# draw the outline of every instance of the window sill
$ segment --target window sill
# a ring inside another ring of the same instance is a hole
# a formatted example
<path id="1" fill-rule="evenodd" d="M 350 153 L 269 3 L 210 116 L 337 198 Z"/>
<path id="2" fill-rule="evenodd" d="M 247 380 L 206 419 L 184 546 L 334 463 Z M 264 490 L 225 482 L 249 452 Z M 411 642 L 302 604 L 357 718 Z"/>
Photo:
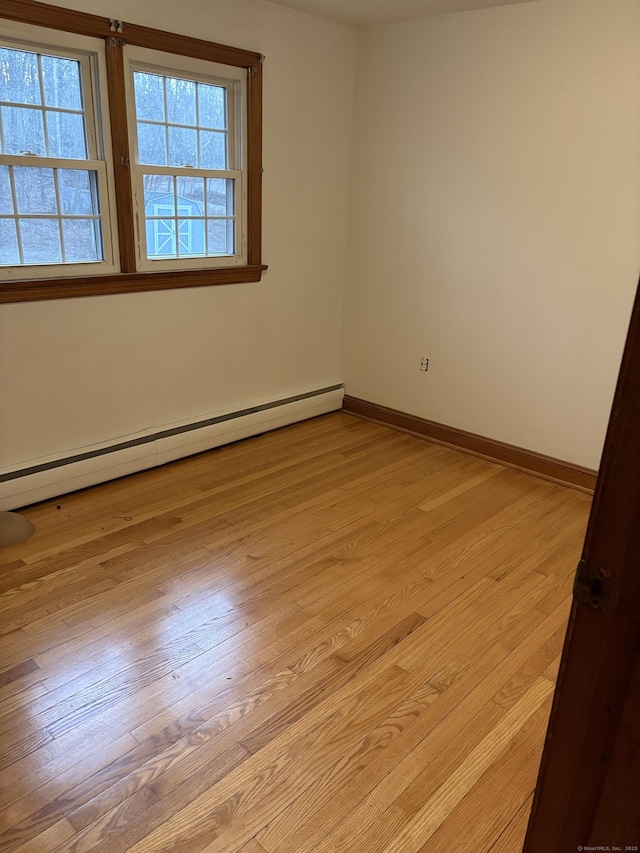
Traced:
<path id="1" fill-rule="evenodd" d="M 138 292 L 254 282 L 261 281 L 262 273 L 269 267 L 261 264 L 236 267 L 182 271 L 121 273 L 110 275 L 73 278 L 59 278 L 29 281 L 0 282 L 0 303 L 10 303 Z"/>

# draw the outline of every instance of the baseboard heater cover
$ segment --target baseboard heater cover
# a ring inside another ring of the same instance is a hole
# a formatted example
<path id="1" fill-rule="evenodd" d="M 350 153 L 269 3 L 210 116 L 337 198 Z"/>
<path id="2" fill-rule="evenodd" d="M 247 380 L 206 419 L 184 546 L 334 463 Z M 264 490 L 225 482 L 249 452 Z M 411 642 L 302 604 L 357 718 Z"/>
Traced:
<path id="1" fill-rule="evenodd" d="M 25 466 L 0 474 L 0 510 L 11 510 L 147 469 L 284 426 L 341 409 L 344 394 L 343 385 L 335 385 L 216 416 L 193 423 L 186 423 L 163 430 L 142 434 L 126 441 L 108 445 L 100 445 L 82 452 Z"/>

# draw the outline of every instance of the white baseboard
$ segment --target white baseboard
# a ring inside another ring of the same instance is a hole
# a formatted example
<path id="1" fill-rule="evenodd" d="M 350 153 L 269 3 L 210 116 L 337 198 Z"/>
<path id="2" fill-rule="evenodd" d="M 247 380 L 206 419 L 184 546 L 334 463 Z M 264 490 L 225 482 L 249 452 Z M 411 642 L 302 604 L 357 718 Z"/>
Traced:
<path id="1" fill-rule="evenodd" d="M 213 416 L 195 424 L 186 424 L 132 437 L 125 442 L 109 446 L 101 445 L 56 459 L 39 460 L 23 464 L 19 469 L 2 473 L 0 485 L 0 510 L 15 509 L 146 469 L 316 416 L 340 409 L 344 393 L 343 388 L 334 386 L 283 400 L 277 400 L 239 411 Z"/>

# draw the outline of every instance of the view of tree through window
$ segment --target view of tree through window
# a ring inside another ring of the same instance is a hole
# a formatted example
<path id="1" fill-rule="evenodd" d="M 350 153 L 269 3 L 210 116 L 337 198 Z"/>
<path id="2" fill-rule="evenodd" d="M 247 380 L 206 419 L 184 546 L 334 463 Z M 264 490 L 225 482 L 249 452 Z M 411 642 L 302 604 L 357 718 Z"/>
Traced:
<path id="1" fill-rule="evenodd" d="M 263 56 L 255 51 L 213 42 L 31 0 L 0 1 L 0 303 L 244 283 L 260 281 L 266 267 L 262 262 L 262 138 Z"/>
<path id="2" fill-rule="evenodd" d="M 5 47 L 0 47 L 0 265 L 26 265 L 97 262 L 103 259 L 102 232 L 97 171 L 95 165 L 95 136 L 89 141 L 83 84 L 83 66 L 79 59 Z"/>

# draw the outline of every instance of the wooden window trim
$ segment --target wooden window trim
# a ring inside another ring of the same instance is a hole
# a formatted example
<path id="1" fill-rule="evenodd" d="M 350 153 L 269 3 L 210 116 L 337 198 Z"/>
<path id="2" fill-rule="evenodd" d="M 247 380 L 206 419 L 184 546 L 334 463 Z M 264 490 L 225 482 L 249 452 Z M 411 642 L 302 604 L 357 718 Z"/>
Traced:
<path id="1" fill-rule="evenodd" d="M 37 26 L 103 39 L 105 43 L 113 164 L 121 272 L 117 274 L 0 282 L 0 303 L 27 301 L 229 284 L 260 281 L 262 272 L 268 268 L 261 261 L 262 157 L 262 56 L 257 53 L 125 22 L 122 34 L 113 31 L 111 19 L 30 0 L 3 0 L 0 18 Z M 135 267 L 134 224 L 129 142 L 125 93 L 125 69 L 123 51 L 124 43 L 141 47 L 247 69 L 247 265 L 178 271 L 138 272 Z"/>

